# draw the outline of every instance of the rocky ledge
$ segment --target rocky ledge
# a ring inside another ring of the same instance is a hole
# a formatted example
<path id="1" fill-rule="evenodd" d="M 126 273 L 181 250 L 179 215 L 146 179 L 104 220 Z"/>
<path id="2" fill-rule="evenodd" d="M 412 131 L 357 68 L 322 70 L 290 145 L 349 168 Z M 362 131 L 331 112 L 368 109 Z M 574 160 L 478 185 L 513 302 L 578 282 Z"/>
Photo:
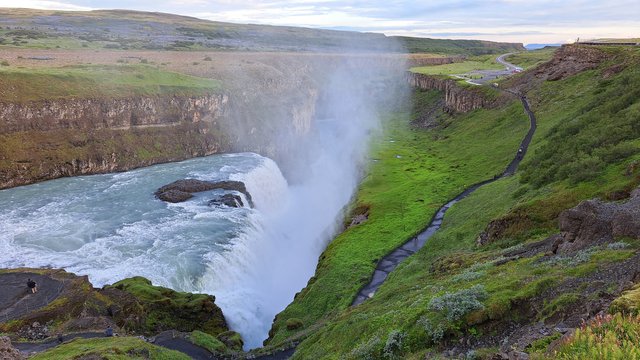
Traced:
<path id="1" fill-rule="evenodd" d="M 250 194 L 247 190 L 245 184 L 239 181 L 234 181 L 230 180 L 217 182 L 192 179 L 184 179 L 173 182 L 158 189 L 154 194 L 159 199 L 167 202 L 176 203 L 185 201 L 193 197 L 193 193 L 214 190 L 236 191 L 245 195 L 250 207 L 254 207 L 253 202 Z M 239 196 L 231 194 L 226 194 L 218 199 L 215 199 L 209 202 L 210 205 L 224 205 L 236 207 L 243 206 L 243 202 Z"/>

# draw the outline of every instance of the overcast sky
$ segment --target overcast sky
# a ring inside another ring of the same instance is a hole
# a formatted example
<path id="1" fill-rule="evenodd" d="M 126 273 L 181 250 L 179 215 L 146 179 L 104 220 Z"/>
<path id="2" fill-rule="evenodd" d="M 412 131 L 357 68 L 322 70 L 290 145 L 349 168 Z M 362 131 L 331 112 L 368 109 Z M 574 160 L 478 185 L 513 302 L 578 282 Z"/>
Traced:
<path id="1" fill-rule="evenodd" d="M 465 39 L 478 39 L 530 43 L 562 43 L 575 40 L 578 36 L 583 39 L 614 37 L 640 37 L 640 0 L 489 0 L 485 1 L 465 0 L 357 0 L 353 1 L 311 0 L 284 1 L 278 0 L 259 1 L 255 0 L 142 0 L 136 1 L 100 0 L 0 0 L 0 7 L 25 7 L 63 10 L 128 9 L 165 12 L 193 16 L 205 19 L 231 22 L 297 26 L 375 32 L 380 32 L 390 35 L 402 35 L 422 37 Z"/>

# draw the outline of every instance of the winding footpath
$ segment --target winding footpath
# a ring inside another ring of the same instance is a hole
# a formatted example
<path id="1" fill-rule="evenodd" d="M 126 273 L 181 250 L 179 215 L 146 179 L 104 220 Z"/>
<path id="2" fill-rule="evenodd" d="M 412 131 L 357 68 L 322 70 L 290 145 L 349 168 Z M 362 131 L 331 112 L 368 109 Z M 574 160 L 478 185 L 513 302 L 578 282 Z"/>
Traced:
<path id="1" fill-rule="evenodd" d="M 514 174 L 527 151 L 529 145 L 536 130 L 536 121 L 534 113 L 531 111 L 529 103 L 526 97 L 509 90 L 502 90 L 520 98 L 525 112 L 530 120 L 530 127 L 528 132 L 521 142 L 520 146 L 516 151 L 516 155 L 506 168 L 502 174 L 499 174 L 494 177 L 475 184 L 466 189 L 444 205 L 440 207 L 425 229 L 416 236 L 407 241 L 382 258 L 378 263 L 371 279 L 358 293 L 352 302 L 352 306 L 358 305 L 374 295 L 378 288 L 383 284 L 390 272 L 394 270 L 400 263 L 423 247 L 429 238 L 433 236 L 441 226 L 445 215 L 448 209 L 461 200 L 468 196 L 479 188 L 500 179 Z M 514 65 L 506 62 L 503 58 L 510 54 L 506 54 L 495 59 L 508 68 L 518 68 Z"/>

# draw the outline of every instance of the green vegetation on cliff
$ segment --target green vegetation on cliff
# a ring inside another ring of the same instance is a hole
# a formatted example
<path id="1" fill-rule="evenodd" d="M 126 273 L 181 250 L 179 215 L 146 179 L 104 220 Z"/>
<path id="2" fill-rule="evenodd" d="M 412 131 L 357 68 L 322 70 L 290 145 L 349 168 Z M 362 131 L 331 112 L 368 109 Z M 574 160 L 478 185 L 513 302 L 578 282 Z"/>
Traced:
<path id="1" fill-rule="evenodd" d="M 385 137 L 378 141 L 372 154 L 376 161 L 371 164 L 370 172 L 361 185 L 357 200 L 358 206 L 369 208 L 369 218 L 365 223 L 348 229 L 334 239 L 322 256 L 316 274 L 288 308 L 277 316 L 271 344 L 276 344 L 298 331 L 289 331 L 284 323 L 291 318 L 300 318 L 308 328 L 328 315 L 335 315 L 349 307 L 356 293 L 368 280 L 378 260 L 421 229 L 437 208 L 470 185 L 500 173 L 513 156 L 513 152 L 527 128 L 527 122 L 519 103 L 515 101 L 500 111 L 479 110 L 462 116 L 445 129 L 435 132 L 410 128 L 410 114 L 403 114 L 389 121 Z M 440 95 L 436 92 L 420 92 L 416 96 L 425 107 L 432 106 Z"/>
<path id="2" fill-rule="evenodd" d="M 369 208 L 369 220 L 338 235 L 321 257 L 316 274 L 288 308 L 276 317 L 270 344 L 284 343 L 289 339 L 302 338 L 294 359 L 321 359 L 420 358 L 433 356 L 458 344 L 458 355 L 478 356 L 498 351 L 474 344 L 500 345 L 513 324 L 523 328 L 538 322 L 556 324 L 572 313 L 582 313 L 624 288 L 617 277 L 595 283 L 591 278 L 603 268 L 623 270 L 635 262 L 639 241 L 632 239 L 616 239 L 625 243 L 619 246 L 595 246 L 563 256 L 541 252 L 526 256 L 508 256 L 512 253 L 522 254 L 552 234 L 559 234 L 558 215 L 583 200 L 598 197 L 609 200 L 625 198 L 640 182 L 640 136 L 637 131 L 640 103 L 628 84 L 638 84 L 640 58 L 636 51 L 611 50 L 598 68 L 535 86 L 528 94 L 538 121 L 538 129 L 519 173 L 481 188 L 448 210 L 442 227 L 419 252 L 405 261 L 387 279 L 373 297 L 357 307 L 348 307 L 361 285 L 368 280 L 378 259 L 424 227 L 435 210 L 462 188 L 500 172 L 512 157 L 528 125 L 518 102 L 493 110 L 478 110 L 446 121 L 447 127 L 428 131 L 408 128 L 408 116 L 394 118 L 385 134 L 396 142 L 379 142 L 374 151 L 375 161 L 358 194 L 357 205 Z M 477 238 L 491 224 L 498 229 L 483 246 L 478 245 Z M 303 329 L 288 330 L 284 323 L 291 318 L 303 319 Z M 546 160 L 560 155 L 565 167 L 555 168 L 555 162 Z"/>
<path id="3" fill-rule="evenodd" d="M 52 349 L 38 354 L 30 358 L 34 360 L 53 360 L 86 359 L 122 360 L 137 359 L 178 360 L 188 360 L 190 357 L 180 352 L 156 346 L 135 337 L 112 337 L 108 338 L 84 339 L 77 339 L 63 344 Z"/>
<path id="4" fill-rule="evenodd" d="M 179 292 L 159 286 L 153 286 L 149 280 L 141 277 L 134 277 L 119 281 L 112 285 L 104 287 L 108 295 L 110 289 L 116 289 L 132 295 L 136 300 L 135 306 L 140 307 L 141 319 L 138 324 L 131 324 L 138 327 L 145 333 L 150 334 L 173 329 L 181 331 L 187 331 L 200 330 L 214 336 L 227 331 L 227 326 L 221 311 L 215 303 L 215 297 L 205 294 L 198 294 Z"/>
<path id="5" fill-rule="evenodd" d="M 9 66 L 0 68 L 0 101 L 5 102 L 19 103 L 31 101 L 77 98 L 104 99 L 143 96 L 165 95 L 184 96 L 208 94 L 219 91 L 221 87 L 221 81 L 194 77 L 158 69 L 151 65 L 80 65 L 51 68 L 21 68 Z"/>

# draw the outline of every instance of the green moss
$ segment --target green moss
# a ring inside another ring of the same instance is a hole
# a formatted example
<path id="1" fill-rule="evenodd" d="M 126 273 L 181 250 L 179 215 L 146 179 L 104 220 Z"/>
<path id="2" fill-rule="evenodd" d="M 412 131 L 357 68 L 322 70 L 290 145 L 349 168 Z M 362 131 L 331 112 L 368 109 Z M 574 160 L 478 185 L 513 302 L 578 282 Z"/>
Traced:
<path id="1" fill-rule="evenodd" d="M 626 291 L 619 297 L 612 302 L 610 306 L 609 311 L 612 313 L 620 312 L 625 314 L 638 315 L 640 314 L 640 284 L 636 284 L 632 289 Z"/>
<path id="2" fill-rule="evenodd" d="M 225 344 L 216 338 L 206 333 L 197 330 L 192 332 L 189 336 L 189 340 L 194 344 L 204 348 L 215 354 L 216 353 L 224 353 L 227 349 Z"/>
<path id="3" fill-rule="evenodd" d="M 243 342 L 242 338 L 240 334 L 234 331 L 227 331 L 217 335 L 217 339 L 226 345 L 230 349 L 240 351 L 243 347 Z"/>
<path id="4" fill-rule="evenodd" d="M 150 281 L 141 277 L 125 279 L 105 288 L 117 289 L 133 295 L 141 307 L 144 314 L 141 326 L 143 331 L 150 333 L 171 329 L 186 331 L 200 330 L 214 336 L 227 331 L 226 323 L 219 308 L 215 304 L 215 298 L 209 295 L 179 292 L 166 288 L 152 285 Z"/>
<path id="5" fill-rule="evenodd" d="M 531 343 L 526 349 L 527 353 L 532 354 L 540 354 L 545 352 L 551 343 L 561 338 L 563 334 L 556 332 L 551 335 L 543 337 Z"/>
<path id="6" fill-rule="evenodd" d="M 566 293 L 562 294 L 545 305 L 540 314 L 542 321 L 562 311 L 567 307 L 575 303 L 581 299 L 580 295 L 576 293 Z"/>
<path id="7" fill-rule="evenodd" d="M 97 358 L 111 360 L 146 359 L 169 360 L 189 360 L 189 356 L 177 351 L 167 349 L 156 346 L 134 337 L 112 337 L 110 338 L 78 339 L 65 343 L 47 351 L 38 354 L 30 358 L 36 360 L 63 360 L 83 358 Z"/>

